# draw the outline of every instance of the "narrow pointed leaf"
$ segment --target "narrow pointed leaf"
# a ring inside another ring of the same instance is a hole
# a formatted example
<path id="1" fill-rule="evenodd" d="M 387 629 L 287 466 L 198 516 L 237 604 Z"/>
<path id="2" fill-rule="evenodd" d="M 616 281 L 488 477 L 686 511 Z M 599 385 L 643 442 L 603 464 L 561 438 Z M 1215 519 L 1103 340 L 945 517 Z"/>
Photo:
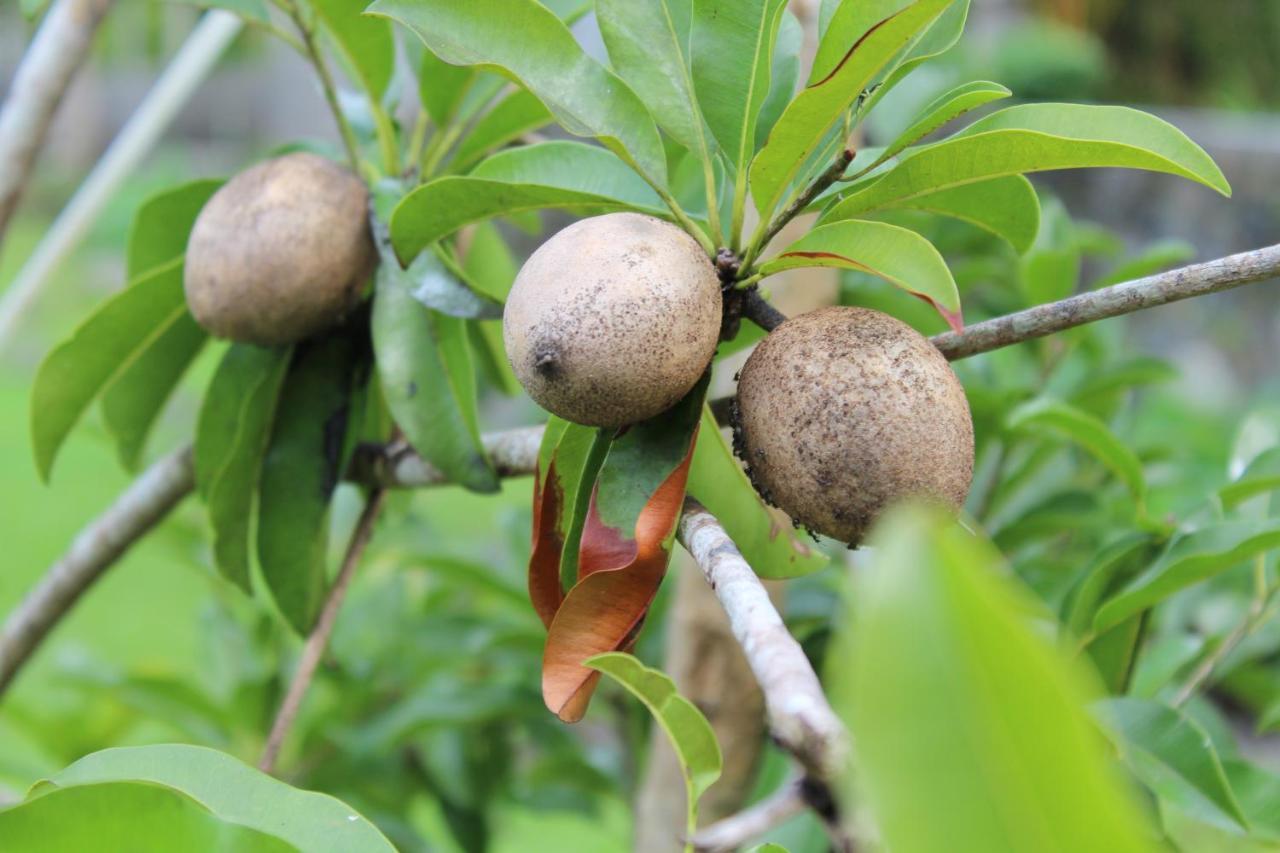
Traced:
<path id="1" fill-rule="evenodd" d="M 995 850 L 1136 851 L 1153 850 L 1131 796 L 1108 763 L 1102 741 L 1083 707 L 1091 693 L 1085 674 L 1042 637 L 1027 620 L 1035 606 L 1000 573 L 998 553 L 953 523 L 913 507 L 893 513 L 877 530 L 871 562 L 846 600 L 853 611 L 828 659 L 852 668 L 852 676 L 832 698 L 851 725 L 856 747 L 859 790 L 891 850 L 991 851 Z M 920 803 L 932 803 L 927 821 L 921 819 Z"/>
<path id="2" fill-rule="evenodd" d="M 1013 411 L 1007 418 L 1006 425 L 1011 430 L 1050 433 L 1076 443 L 1096 458 L 1124 482 L 1140 507 L 1145 498 L 1146 484 L 1141 462 L 1133 451 L 1118 438 L 1107 425 L 1097 418 L 1069 404 L 1052 400 L 1042 399 L 1030 402 Z"/>
<path id="3" fill-rule="evenodd" d="M 455 65 L 473 65 L 500 72 L 536 95 L 553 114 L 563 128 L 574 135 L 595 138 L 659 186 L 666 182 L 665 158 L 657 129 L 643 103 L 624 82 L 584 52 L 564 23 L 552 12 L 534 0 L 470 0 L 464 4 L 451 0 L 375 0 L 368 12 L 388 16 L 410 29 L 440 58 Z"/>
<path id="4" fill-rule="evenodd" d="M 951 188 L 919 196 L 902 202 L 885 205 L 881 210 L 909 209 L 920 210 L 964 221 L 989 232 L 1009 243 L 1020 255 L 1030 250 L 1039 232 L 1041 211 L 1039 198 L 1033 186 L 1025 177 L 1019 175 L 1002 177 Z"/>
<path id="5" fill-rule="evenodd" d="M 894 63 L 870 95 L 863 107 L 864 113 L 872 110 L 894 87 L 919 66 L 950 51 L 959 41 L 966 26 L 971 0 L 955 0 L 943 13 L 913 39 L 910 45 Z"/>
<path id="6" fill-rule="evenodd" d="M 141 205 L 132 222 L 127 240 L 126 259 L 127 279 L 131 281 L 158 266 L 169 263 L 185 254 L 190 231 L 200 211 L 211 196 L 223 185 L 224 181 L 212 179 L 200 179 L 157 193 L 149 198 Z"/>
<path id="7" fill-rule="evenodd" d="M 395 61 L 395 43 L 389 22 L 364 15 L 366 0 L 312 0 L 312 4 L 320 16 L 346 64 L 374 103 L 380 103 L 392 79 Z"/>
<path id="8" fill-rule="evenodd" d="M 407 195 L 394 210 L 390 223 L 391 238 L 398 258 L 409 261 L 430 244 L 469 223 L 518 212 L 548 208 L 562 209 L 579 215 L 624 210 L 637 210 L 659 216 L 667 213 L 656 193 L 620 160 L 604 149 L 569 141 L 556 141 L 521 147 L 498 153 L 481 163 L 467 176 L 451 176 L 433 180 Z"/>
<path id="9" fill-rule="evenodd" d="M 795 96 L 800 76 L 800 62 L 804 39 L 803 28 L 796 16 L 789 8 L 784 8 L 773 53 L 769 92 L 761 106 L 755 132 L 754 150 L 758 150 L 764 145 L 768 135 L 787 106 Z"/>
<path id="10" fill-rule="evenodd" d="M 476 122 L 453 156 L 450 169 L 457 172 L 464 172 L 486 155 L 550 123 L 554 118 L 543 104 L 533 95 L 522 89 L 513 91 Z"/>
<path id="11" fill-rule="evenodd" d="M 819 226 L 759 267 L 766 276 L 788 269 L 803 267 L 831 267 L 857 270 L 877 276 L 934 306 L 954 330 L 962 329 L 960 298 L 955 282 L 942 256 L 928 240 L 913 231 L 883 222 L 863 221 L 845 221 Z"/>
<path id="12" fill-rule="evenodd" d="M 991 102 L 1012 96 L 1011 91 L 1005 87 L 988 81 L 975 81 L 958 86 L 941 95 L 922 110 L 920 116 L 890 144 L 886 148 L 880 159 L 880 163 L 896 156 L 910 146 L 933 133 L 949 122 L 970 111 Z"/>

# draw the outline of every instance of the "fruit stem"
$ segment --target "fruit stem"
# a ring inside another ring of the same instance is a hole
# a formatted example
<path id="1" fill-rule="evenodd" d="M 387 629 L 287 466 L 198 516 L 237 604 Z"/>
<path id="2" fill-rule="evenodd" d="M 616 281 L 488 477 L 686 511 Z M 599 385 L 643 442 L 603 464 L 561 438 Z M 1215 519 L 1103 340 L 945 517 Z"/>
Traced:
<path id="1" fill-rule="evenodd" d="M 839 180 L 854 158 L 855 153 L 851 147 L 845 146 L 837 155 L 832 163 L 796 198 L 776 217 L 768 223 L 762 220 L 751 240 L 743 257 L 742 268 L 747 270 L 768 244 L 791 220 L 804 211 L 813 200 Z"/>
<path id="2" fill-rule="evenodd" d="M 305 51 L 319 78 L 325 98 L 337 124 L 350 164 L 358 176 L 361 171 L 358 143 L 353 130 L 347 121 L 340 107 L 333 78 L 326 61 L 316 41 L 314 24 L 306 19 L 295 0 L 278 0 L 278 5 L 292 20 L 298 29 Z"/>
<path id="3" fill-rule="evenodd" d="M 668 190 L 645 177 L 646 181 L 650 184 L 666 204 L 681 227 L 697 240 L 700 245 L 707 253 L 710 258 L 714 259 L 717 254 L 716 248 L 704 228 L 700 226 L 691 219 Z"/>

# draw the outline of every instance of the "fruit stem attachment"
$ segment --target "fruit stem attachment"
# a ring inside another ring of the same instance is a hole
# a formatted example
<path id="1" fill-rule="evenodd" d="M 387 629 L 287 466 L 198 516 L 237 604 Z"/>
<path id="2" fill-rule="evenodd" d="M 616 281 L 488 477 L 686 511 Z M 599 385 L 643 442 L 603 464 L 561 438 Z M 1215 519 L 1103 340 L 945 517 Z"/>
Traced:
<path id="1" fill-rule="evenodd" d="M 344 115 L 338 101 L 335 83 L 326 61 L 316 41 L 314 22 L 308 21 L 295 0 L 277 0 L 278 5 L 290 18 L 298 29 L 306 54 L 316 71 L 327 103 L 338 127 L 345 150 L 353 170 L 359 175 L 361 173 L 358 143 L 353 130 Z"/>
<path id="2" fill-rule="evenodd" d="M 683 209 L 669 191 L 645 177 L 646 181 L 650 184 L 671 211 L 674 217 L 683 229 L 694 237 L 710 258 L 715 259 L 717 255 L 717 251 L 706 230 L 693 221 Z"/>
<path id="3" fill-rule="evenodd" d="M 855 158 L 855 151 L 846 145 L 836 156 L 832 163 L 797 197 L 777 216 L 768 223 L 762 222 L 751 239 L 742 260 L 742 269 L 748 269 L 773 238 L 793 219 L 807 208 L 819 195 L 838 181 Z"/>

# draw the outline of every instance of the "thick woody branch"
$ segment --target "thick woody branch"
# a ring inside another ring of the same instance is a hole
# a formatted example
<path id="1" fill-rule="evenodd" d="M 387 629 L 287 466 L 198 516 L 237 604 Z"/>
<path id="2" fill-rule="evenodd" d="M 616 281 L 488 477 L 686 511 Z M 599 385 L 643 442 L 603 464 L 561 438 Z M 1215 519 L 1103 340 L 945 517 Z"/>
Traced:
<path id="1" fill-rule="evenodd" d="M 6 102 L 0 112 L 0 240 L 21 197 L 58 105 L 76 72 L 88 55 L 90 43 L 113 0 L 57 0 L 49 11 L 15 72 Z"/>
<path id="2" fill-rule="evenodd" d="M 51 567 L 35 588 L 9 617 L 0 633 L 0 694 L 4 691 L 21 667 L 50 631 L 92 584 L 139 539 L 148 532 L 195 487 L 189 446 L 159 460 L 143 473 L 119 498 L 114 505 L 79 534 L 64 557 Z"/>

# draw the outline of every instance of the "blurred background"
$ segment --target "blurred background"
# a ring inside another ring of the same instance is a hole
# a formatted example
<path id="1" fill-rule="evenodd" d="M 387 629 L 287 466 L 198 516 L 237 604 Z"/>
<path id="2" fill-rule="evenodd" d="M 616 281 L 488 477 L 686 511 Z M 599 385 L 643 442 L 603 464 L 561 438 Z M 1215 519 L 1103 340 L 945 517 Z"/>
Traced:
<path id="1" fill-rule="evenodd" d="M 285 765 L 293 781 L 341 795 L 376 819 L 404 849 L 625 850 L 646 722 L 642 710 L 602 691 L 610 724 L 564 730 L 542 709 L 537 686 L 542 633 L 524 594 L 523 565 L 528 546 L 528 482 L 509 483 L 501 499 L 471 497 L 457 490 L 401 496 L 337 631 L 333 666 L 309 699 L 301 746 Z M 1232 200 L 1167 176 L 1105 170 L 1037 176 L 1035 184 L 1069 213 L 1068 274 L 1090 282 L 1123 258 L 1154 247 L 1171 261 L 1203 260 L 1277 242 L 1280 231 L 1280 0 L 974 0 L 967 38 L 949 58 L 914 75 L 871 121 L 867 133 L 887 136 L 939 90 L 965 79 L 999 80 L 1022 99 L 1126 103 L 1176 123 L 1215 158 L 1236 190 Z M 272 712 L 283 667 L 295 646 L 264 611 L 221 581 L 210 568 L 201 510 L 190 500 L 161 530 L 130 553 L 57 631 L 0 706 L 0 801 L 19 797 L 30 783 L 88 752 L 112 745 L 178 740 L 207 743 L 251 759 Z M 303 137 L 337 145 L 333 125 L 307 65 L 268 33 L 250 29 L 238 38 L 150 154 L 114 195 L 82 244 L 64 259 L 0 356 L 0 613 L 9 611 L 82 526 L 127 483 L 94 416 L 71 437 L 50 487 L 39 483 L 30 453 L 28 395 L 38 362 L 106 295 L 123 286 L 125 241 L 133 212 L 152 192 L 198 177 L 223 177 Z M 1280 291 L 1257 286 L 1148 312 L 1123 326 L 1127 348 L 1166 359 L 1175 369 L 1151 415 L 1180 419 L 1206 466 L 1222 469 L 1245 416 L 1275 398 L 1280 350 Z M 16 219 L 0 250 L 0 291 L 9 284 L 51 223 L 195 25 L 198 9 L 160 0 L 133 0 L 112 10 L 62 108 Z M 150 442 L 152 457 L 184 440 L 216 354 L 205 352 Z M 0 92 L 4 91 L 33 29 L 38 2 L 0 5 Z M 807 643 L 820 643 L 827 602 L 826 580 L 814 577 L 791 587 L 787 616 Z M 535 411 L 492 397 L 486 424 L 533 422 Z M 781 758 L 767 755 L 754 785 L 765 791 L 784 772 Z M 640 650 L 660 659 L 662 601 Z M 821 833 L 799 820 L 789 843 Z M 589 17 L 578 28 L 585 43 L 599 45 Z M 927 332 L 935 319 L 913 315 Z"/>

